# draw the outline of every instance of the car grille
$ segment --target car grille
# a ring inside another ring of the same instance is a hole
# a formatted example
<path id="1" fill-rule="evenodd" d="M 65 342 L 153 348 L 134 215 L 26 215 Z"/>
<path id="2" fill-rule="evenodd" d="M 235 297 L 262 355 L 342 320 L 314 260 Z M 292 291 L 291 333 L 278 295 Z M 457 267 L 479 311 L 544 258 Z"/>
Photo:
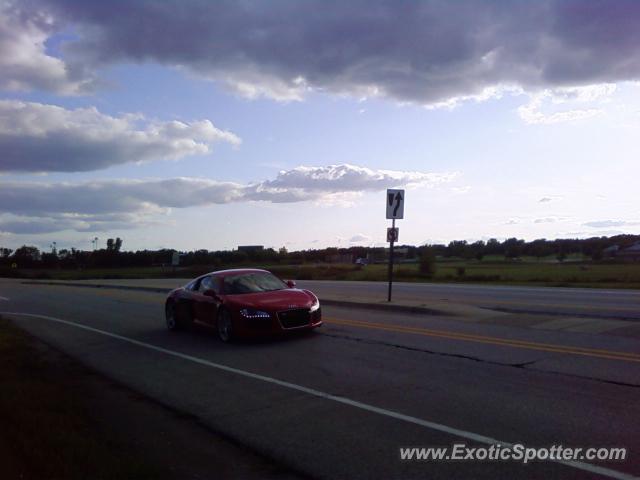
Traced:
<path id="1" fill-rule="evenodd" d="M 277 313 L 279 321 L 284 329 L 299 328 L 310 324 L 310 314 L 309 309 L 293 309 L 291 310 L 282 311 Z"/>
<path id="2" fill-rule="evenodd" d="M 254 330 L 268 330 L 272 328 L 272 323 L 271 319 L 259 318 L 249 318 L 245 320 L 245 324 L 247 328 Z"/>

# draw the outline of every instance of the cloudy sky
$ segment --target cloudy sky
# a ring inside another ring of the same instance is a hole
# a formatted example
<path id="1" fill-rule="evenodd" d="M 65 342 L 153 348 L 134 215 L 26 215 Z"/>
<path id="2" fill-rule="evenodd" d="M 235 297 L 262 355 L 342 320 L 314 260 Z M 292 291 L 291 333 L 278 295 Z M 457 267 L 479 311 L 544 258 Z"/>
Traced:
<path id="1" fill-rule="evenodd" d="M 245 243 L 293 249 L 382 244 L 385 237 L 384 190 L 395 187 L 406 188 L 405 219 L 399 222 L 402 244 L 513 237 L 530 239 L 640 233 L 640 1 L 555 0 L 498 2 L 396 1 L 159 1 L 0 0 L 0 246 L 27 245 L 90 248 L 90 238 L 123 237 L 125 248 L 229 249 Z"/>

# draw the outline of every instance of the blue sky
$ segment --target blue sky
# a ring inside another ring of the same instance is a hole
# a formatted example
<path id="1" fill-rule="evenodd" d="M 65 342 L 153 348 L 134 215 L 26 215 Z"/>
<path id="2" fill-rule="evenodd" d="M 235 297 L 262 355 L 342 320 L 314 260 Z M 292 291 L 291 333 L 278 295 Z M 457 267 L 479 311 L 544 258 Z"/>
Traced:
<path id="1" fill-rule="evenodd" d="M 490 58 L 510 45 L 509 30 L 468 56 L 483 65 L 492 60 L 491 75 L 450 65 L 445 53 L 413 51 L 408 37 L 405 64 L 365 50 L 369 36 L 359 38 L 361 18 L 354 18 L 344 39 L 316 39 L 295 57 L 278 51 L 282 27 L 269 25 L 274 58 L 251 57 L 241 38 L 230 40 L 223 53 L 213 54 L 203 48 L 206 38 L 181 39 L 180 51 L 168 53 L 149 42 L 119 44 L 108 36 L 127 28 L 118 18 L 95 17 L 90 7 L 71 2 L 2 3 L 5 20 L 0 23 L 0 47 L 9 52 L 0 71 L 0 246 L 25 245 L 89 248 L 91 238 L 123 237 L 125 248 L 229 249 L 245 243 L 293 249 L 384 244 L 386 224 L 383 207 L 385 188 L 407 188 L 405 219 L 399 222 L 401 243 L 447 242 L 454 239 L 582 237 L 640 232 L 640 210 L 634 194 L 639 173 L 640 88 L 634 68 L 607 65 L 596 35 L 576 46 L 583 25 L 574 23 L 575 36 L 561 42 L 563 64 L 587 51 L 609 74 L 572 66 L 557 80 L 558 64 L 542 62 L 551 73 L 542 79 L 527 73 L 535 65 L 522 53 L 516 66 L 507 54 L 503 66 Z M 389 17 L 382 24 L 404 45 L 403 29 L 390 1 L 379 3 Z M 529 26 L 533 43 L 549 34 L 546 24 L 537 25 L 534 18 Z M 298 35 L 304 39 L 317 29 L 316 19 L 305 29 L 303 18 Z M 437 2 L 424 3 L 429 14 L 453 8 Z M 137 2 L 132 17 L 154 8 L 145 2 Z M 446 65 L 449 83 L 430 72 Z M 171 8 L 182 9 L 175 3 L 157 23 L 172 22 Z M 621 46 L 627 40 L 626 23 L 617 30 Z M 344 62 L 342 49 L 356 50 L 357 57 Z M 210 8 L 215 15 L 235 7 L 219 4 Z M 624 63 L 640 65 L 637 49 Z M 215 46 L 216 26 L 204 27 Z M 514 11 L 512 23 L 530 21 Z M 496 15 L 487 8 L 485 21 L 490 25 Z M 287 2 L 277 2 L 274 9 L 294 8 Z M 260 11 L 253 20 L 259 24 L 266 14 Z M 613 25 L 599 24 L 598 28 L 609 32 Z"/>

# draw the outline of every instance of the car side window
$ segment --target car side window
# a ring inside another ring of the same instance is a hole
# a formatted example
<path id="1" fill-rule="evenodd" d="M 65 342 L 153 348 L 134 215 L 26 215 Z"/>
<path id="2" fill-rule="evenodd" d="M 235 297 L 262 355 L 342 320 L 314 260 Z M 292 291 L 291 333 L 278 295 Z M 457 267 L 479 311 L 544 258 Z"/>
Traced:
<path id="1" fill-rule="evenodd" d="M 201 294 L 202 293 L 210 288 L 208 286 L 210 282 L 210 277 L 206 277 L 202 278 L 199 284 L 198 290 Z"/>
<path id="2" fill-rule="evenodd" d="M 199 292 L 203 293 L 208 290 L 212 290 L 216 292 L 217 293 L 219 293 L 219 291 L 217 279 L 211 276 L 207 276 L 209 277 L 204 277 L 201 281 L 198 290 Z"/>

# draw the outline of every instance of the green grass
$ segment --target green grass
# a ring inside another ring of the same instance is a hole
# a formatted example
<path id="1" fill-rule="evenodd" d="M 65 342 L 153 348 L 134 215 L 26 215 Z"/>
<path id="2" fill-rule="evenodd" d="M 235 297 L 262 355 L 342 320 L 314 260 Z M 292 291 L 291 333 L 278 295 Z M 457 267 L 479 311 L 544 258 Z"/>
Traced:
<path id="1" fill-rule="evenodd" d="M 430 278 L 421 275 L 417 264 L 399 264 L 394 267 L 394 278 L 399 281 L 469 282 L 474 283 L 516 284 L 528 284 L 550 286 L 577 286 L 619 288 L 640 288 L 640 264 L 614 264 L 530 262 L 506 262 L 449 260 L 438 262 L 436 274 Z M 273 271 L 287 278 L 308 279 L 326 279 L 368 281 L 386 281 L 388 265 L 376 264 L 360 267 L 349 265 L 312 266 L 272 267 Z M 463 275 L 458 269 L 464 269 Z"/>
<path id="2" fill-rule="evenodd" d="M 525 258 L 517 261 L 506 260 L 502 257 L 486 257 L 482 260 L 439 259 L 434 277 L 426 277 L 420 274 L 417 264 L 399 264 L 394 267 L 395 279 L 399 281 L 420 282 L 458 282 L 504 284 L 525 284 L 549 286 L 575 286 L 613 288 L 640 288 L 640 263 L 599 263 L 579 261 L 579 257 L 560 263 L 551 258 L 538 260 Z M 255 266 L 268 269 L 285 279 L 376 281 L 387 281 L 387 264 L 376 264 L 363 267 L 350 264 L 304 264 L 300 265 L 240 265 L 179 267 L 174 270 L 170 267 L 121 268 L 74 270 L 0 270 L 0 276 L 17 276 L 25 278 L 70 280 L 79 279 L 131 279 L 154 278 L 191 278 L 216 269 Z"/>

